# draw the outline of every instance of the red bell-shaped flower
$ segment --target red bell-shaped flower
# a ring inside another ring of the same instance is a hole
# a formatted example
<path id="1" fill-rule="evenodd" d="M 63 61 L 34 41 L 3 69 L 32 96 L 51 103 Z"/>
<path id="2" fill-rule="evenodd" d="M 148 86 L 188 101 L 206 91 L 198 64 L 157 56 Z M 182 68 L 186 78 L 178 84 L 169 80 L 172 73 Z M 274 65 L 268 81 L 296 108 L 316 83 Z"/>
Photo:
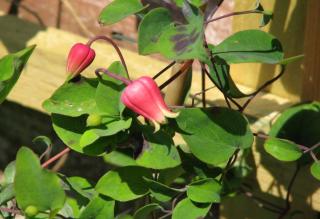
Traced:
<path id="1" fill-rule="evenodd" d="M 126 87 L 121 96 L 121 100 L 124 105 L 133 111 L 141 115 L 149 120 L 153 123 L 155 127 L 155 131 L 159 131 L 160 127 L 159 123 L 162 124 L 166 123 L 166 117 L 173 118 L 177 117 L 180 114 L 170 111 L 170 110 L 165 103 L 160 91 L 157 85 L 152 78 L 144 76 L 132 82 Z"/>
<path id="2" fill-rule="evenodd" d="M 70 75 L 69 74 L 69 79 L 73 78 L 79 74 L 92 63 L 95 57 L 95 51 L 89 46 L 85 44 L 80 43 L 76 43 L 71 49 L 68 56 L 67 63 L 67 71 Z"/>

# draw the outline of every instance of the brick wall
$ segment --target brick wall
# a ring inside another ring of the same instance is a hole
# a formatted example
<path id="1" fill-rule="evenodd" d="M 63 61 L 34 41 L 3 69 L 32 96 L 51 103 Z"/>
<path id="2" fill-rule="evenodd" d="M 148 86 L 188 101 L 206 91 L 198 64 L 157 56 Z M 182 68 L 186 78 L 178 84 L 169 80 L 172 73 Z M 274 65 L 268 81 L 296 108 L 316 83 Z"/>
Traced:
<path id="1" fill-rule="evenodd" d="M 90 34 L 96 34 L 111 35 L 113 31 L 120 33 L 129 38 L 136 39 L 137 37 L 137 21 L 135 17 L 131 16 L 116 24 L 109 26 L 102 26 L 98 23 L 97 19 L 103 7 L 112 1 L 110 0 L 67 0 L 62 1 L 58 0 L 21 0 L 22 7 L 20 7 L 18 16 L 23 19 L 46 26 L 53 26 L 85 36 L 89 36 Z M 215 44 L 219 42 L 231 33 L 231 19 L 225 19 L 209 24 L 206 33 L 208 41 Z M 225 0 L 224 2 L 217 12 L 215 16 L 218 16 L 232 11 L 233 7 L 233 0 Z M 8 0 L 0 0 L 0 10 L 8 11 L 10 5 Z M 70 5 L 73 11 L 77 14 L 79 19 L 88 31 L 84 31 L 77 22 L 67 4 Z M 135 45 L 127 41 L 118 42 L 119 44 L 128 48 L 135 49 Z M 64 1 L 68 4 L 61 3 Z"/>

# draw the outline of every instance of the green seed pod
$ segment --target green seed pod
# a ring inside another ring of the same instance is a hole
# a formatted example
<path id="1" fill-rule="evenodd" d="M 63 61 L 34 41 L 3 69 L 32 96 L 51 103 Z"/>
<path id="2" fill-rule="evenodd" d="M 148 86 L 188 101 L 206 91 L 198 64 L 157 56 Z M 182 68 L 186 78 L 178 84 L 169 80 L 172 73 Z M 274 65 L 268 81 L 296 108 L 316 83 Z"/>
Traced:
<path id="1" fill-rule="evenodd" d="M 86 121 L 87 128 L 88 127 L 92 127 L 100 125 L 102 121 L 102 117 L 100 115 L 96 114 L 92 114 L 90 115 L 89 115 Z"/>
<path id="2" fill-rule="evenodd" d="M 27 207 L 24 212 L 25 212 L 26 216 L 31 217 L 33 217 L 38 214 L 38 208 L 32 205 L 31 205 Z"/>

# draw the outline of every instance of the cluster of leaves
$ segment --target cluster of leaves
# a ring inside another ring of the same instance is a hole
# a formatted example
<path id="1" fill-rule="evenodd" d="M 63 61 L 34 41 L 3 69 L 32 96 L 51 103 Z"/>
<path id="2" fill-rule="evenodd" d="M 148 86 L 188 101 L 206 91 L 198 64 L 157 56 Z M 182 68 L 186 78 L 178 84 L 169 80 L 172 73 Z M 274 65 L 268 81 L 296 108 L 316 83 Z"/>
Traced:
<path id="1" fill-rule="evenodd" d="M 194 219 L 208 215 L 213 204 L 219 203 L 223 197 L 236 194 L 243 180 L 249 173 L 245 155 L 252 145 L 254 137 L 246 117 L 237 110 L 222 107 L 206 108 L 185 108 L 180 110 L 180 116 L 175 120 L 171 120 L 157 132 L 153 134 L 153 128 L 123 106 L 120 100 L 120 95 L 125 86 L 120 82 L 105 75 L 97 78 L 80 77 L 64 83 L 42 106 L 51 113 L 53 128 L 62 141 L 73 150 L 84 155 L 100 156 L 114 168 L 103 175 L 96 183 L 77 176 L 70 177 L 48 171 L 42 168 L 38 157 L 28 147 L 22 147 L 19 151 L 15 162 L 8 165 L 5 171 L 5 181 L 0 188 L 0 206 L 10 207 L 15 199 L 21 212 L 31 218 L 115 218 L 147 218 L 151 214 L 158 217 L 167 215 L 176 218 Z M 138 48 L 141 55 L 160 53 L 165 57 L 177 61 L 198 60 L 208 67 L 210 79 L 228 98 L 241 98 L 254 95 L 242 93 L 230 77 L 230 65 L 238 63 L 262 63 L 279 65 L 284 69 L 289 60 L 284 60 L 281 44 L 274 36 L 259 30 L 245 30 L 234 34 L 218 45 L 207 45 L 204 39 L 205 17 L 202 9 L 206 3 L 200 0 L 184 1 L 173 1 L 184 16 L 183 22 L 174 19 L 171 11 L 161 6 L 150 10 L 138 0 L 115 0 L 101 12 L 100 22 L 104 24 L 113 24 L 132 14 L 138 14 L 142 19 L 139 28 Z M 299 144 L 310 147 L 319 142 L 319 103 L 312 103 L 291 108 L 282 114 L 273 126 L 265 146 L 266 151 L 279 160 L 309 163 Z M 6 69 L 0 76 L 0 101 L 4 99 L 14 84 L 33 49 L 32 47 L 0 60 L 1 69 Z M 107 70 L 127 78 L 126 70 L 120 62 L 114 62 Z M 121 203 L 135 200 L 137 204 L 124 213 L 121 210 Z M 311 172 L 316 178 L 320 178 L 320 164 L 315 161 L 311 168 Z M 183 138 L 184 143 L 175 144 L 174 139 L 178 134 Z M 232 159 L 238 153 L 243 155 L 231 167 Z M 10 213 L 0 210 L 0 215 L 6 218 L 10 218 Z M 259 4 L 255 10 L 263 12 L 263 8 Z M 265 24 L 269 21 L 264 13 Z"/>

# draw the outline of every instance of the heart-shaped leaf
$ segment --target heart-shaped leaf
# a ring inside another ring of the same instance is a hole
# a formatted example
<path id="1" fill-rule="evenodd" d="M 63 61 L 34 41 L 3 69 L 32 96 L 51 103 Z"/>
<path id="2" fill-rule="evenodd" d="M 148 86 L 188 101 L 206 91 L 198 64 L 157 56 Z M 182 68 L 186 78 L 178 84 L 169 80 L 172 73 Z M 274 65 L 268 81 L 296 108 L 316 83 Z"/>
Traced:
<path id="1" fill-rule="evenodd" d="M 172 23 L 172 20 L 170 12 L 165 8 L 157 8 L 152 10 L 147 14 L 145 15 L 139 26 L 138 34 L 139 38 L 138 39 L 138 43 L 139 53 L 143 55 L 146 55 L 158 52 L 158 45 L 159 47 L 158 41 L 163 31 L 165 31 L 168 26 Z"/>
<path id="2" fill-rule="evenodd" d="M 30 206 L 34 206 L 40 211 L 45 211 L 49 210 L 52 212 L 56 212 L 64 206 L 65 198 L 66 198 L 61 182 L 59 178 L 56 174 L 41 168 L 40 163 L 38 158 L 31 150 L 26 147 L 21 147 L 17 153 L 16 166 L 16 173 L 14 181 L 14 188 L 16 195 L 16 199 L 18 204 L 20 208 L 24 210 Z"/>
<path id="3" fill-rule="evenodd" d="M 260 30 L 245 30 L 236 33 L 226 39 L 217 46 L 213 47 L 212 51 L 213 55 L 218 56 L 229 64 L 234 63 L 248 63 L 255 62 L 273 64 L 278 64 L 283 58 L 283 52 L 281 44 L 275 37 L 270 34 Z"/>
<path id="4" fill-rule="evenodd" d="M 195 203 L 190 200 L 191 199 L 186 198 L 182 200 L 181 200 L 173 210 L 172 219 L 179 219 L 184 218 L 182 219 L 187 219 L 204 218 L 207 214 L 210 209 L 211 205 L 210 203 Z"/>
<path id="5" fill-rule="evenodd" d="M 57 89 L 51 97 L 45 101 L 44 101 L 43 105 L 44 109 L 51 113 L 59 114 L 74 117 L 80 116 L 86 114 L 92 114 L 97 113 L 97 108 L 94 96 L 95 96 L 96 89 L 98 85 L 98 79 L 90 79 L 83 77 L 79 81 L 75 82 L 65 82 L 61 87 Z"/>
<path id="6" fill-rule="evenodd" d="M 96 186 L 96 191 L 102 194 L 110 197 L 118 201 L 124 202 L 136 199 L 143 196 L 148 193 L 149 189 L 144 180 L 143 177 L 151 178 L 151 171 L 147 169 L 142 167 L 132 166 L 127 166 L 125 167 L 121 167 L 110 171 L 100 178 Z"/>
<path id="7" fill-rule="evenodd" d="M 209 108 L 205 109 L 193 108 L 182 109 L 179 116 L 176 120 L 181 130 L 182 136 L 187 143 L 193 155 L 202 161 L 209 164 L 216 165 L 227 161 L 237 149 L 243 149 L 251 147 L 253 140 L 253 136 L 250 130 L 248 122 L 245 117 L 238 112 L 237 111 L 225 108 L 220 108 L 216 107 L 214 108 Z"/>

